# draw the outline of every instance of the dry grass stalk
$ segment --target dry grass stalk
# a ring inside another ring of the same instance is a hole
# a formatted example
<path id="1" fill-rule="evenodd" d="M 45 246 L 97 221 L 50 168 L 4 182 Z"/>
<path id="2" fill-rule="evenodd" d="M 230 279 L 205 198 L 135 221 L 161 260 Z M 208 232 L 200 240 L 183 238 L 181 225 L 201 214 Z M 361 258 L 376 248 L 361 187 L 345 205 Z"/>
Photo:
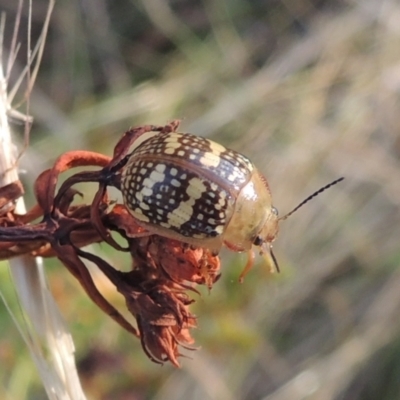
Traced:
<path id="1" fill-rule="evenodd" d="M 41 259 L 24 254 L 9 260 L 10 271 L 23 312 L 23 322 L 18 322 L 17 316 L 8 308 L 30 352 L 38 370 L 49 399 L 63 399 L 68 400 L 85 399 L 76 370 L 74 355 L 74 347 L 72 339 L 64 323 L 53 298 L 48 289 Z M 9 121 L 10 116 L 25 122 L 25 133 L 28 138 L 30 119 L 29 115 L 29 99 L 36 77 L 45 43 L 48 25 L 55 1 L 49 1 L 47 16 L 44 22 L 41 35 L 33 50 L 30 46 L 30 25 L 28 29 L 28 48 L 27 63 L 14 85 L 10 88 L 10 79 L 18 49 L 18 34 L 24 2 L 20 0 L 10 52 L 6 60 L 3 44 L 3 34 L 5 26 L 5 14 L 2 14 L 0 29 L 1 33 L 0 44 L 0 188 L 18 181 L 18 153 L 13 143 Z M 2 213 L 13 210 L 19 214 L 26 213 L 24 202 L 20 192 L 17 197 L 13 196 L 13 201 L 5 201 L 2 205 Z M 22 85 L 26 81 L 23 100 L 26 105 L 26 114 L 22 114 L 15 110 L 12 105 L 14 97 Z M 28 3 L 29 21 L 31 20 L 32 4 Z M 5 297 L 3 300 L 8 307 Z"/>

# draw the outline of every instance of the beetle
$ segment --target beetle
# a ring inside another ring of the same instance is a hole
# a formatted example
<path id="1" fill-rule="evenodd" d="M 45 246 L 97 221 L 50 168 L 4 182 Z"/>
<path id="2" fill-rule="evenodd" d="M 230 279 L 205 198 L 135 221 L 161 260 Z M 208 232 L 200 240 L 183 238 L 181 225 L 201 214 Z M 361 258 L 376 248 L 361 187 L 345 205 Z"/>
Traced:
<path id="1" fill-rule="evenodd" d="M 260 253 L 270 255 L 276 270 L 280 271 L 272 250 L 272 244 L 278 233 L 279 221 L 285 219 L 313 197 L 343 179 L 343 177 L 321 188 L 284 217 L 279 218 L 277 209 L 273 206 L 271 194 L 267 180 L 247 157 L 206 138 L 176 131 L 180 121 L 174 121 L 165 127 L 151 128 L 145 129 L 133 142 L 121 175 L 121 192 L 125 206 L 138 222 L 151 233 L 177 240 L 191 245 L 210 249 L 217 254 L 223 245 L 236 252 L 248 251 L 248 262 L 242 274 L 241 279 L 254 262 L 253 246 L 259 247 Z"/>

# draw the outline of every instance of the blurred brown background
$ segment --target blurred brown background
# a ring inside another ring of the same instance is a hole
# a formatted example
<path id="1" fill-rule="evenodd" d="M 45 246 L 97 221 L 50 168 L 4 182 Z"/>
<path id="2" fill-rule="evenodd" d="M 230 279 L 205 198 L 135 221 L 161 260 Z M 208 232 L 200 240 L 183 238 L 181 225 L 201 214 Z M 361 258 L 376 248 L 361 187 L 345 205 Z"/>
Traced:
<path id="1" fill-rule="evenodd" d="M 400 215 L 400 3 L 392 0 L 334 1 L 302 0 L 177 0 L 57 1 L 40 74 L 29 108 L 35 119 L 30 146 L 21 162 L 22 177 L 29 195 L 34 178 L 65 150 L 89 149 L 109 154 L 119 137 L 129 126 L 146 123 L 163 124 L 171 119 L 184 118 L 181 130 L 210 137 L 249 156 L 269 179 L 276 207 L 284 214 L 317 188 L 342 175 L 347 180 L 316 198 L 283 224 L 274 249 L 283 272 L 270 276 L 261 259 L 241 286 L 237 280 L 246 257 L 224 251 L 222 277 L 210 293 L 203 287 L 201 297 L 195 296 L 199 328 L 194 332 L 199 351 L 188 353 L 179 371 L 168 364 L 161 368 L 145 358 L 139 343 L 103 314 L 84 296 L 83 291 L 56 260 L 46 261 L 50 285 L 75 340 L 82 381 L 88 398 L 136 400 L 148 399 L 285 400 L 311 399 L 320 400 L 388 400 L 400 398 Z M 46 398 L 31 359 L 7 311 L 0 305 L 0 398 L 21 400 Z M 7 12 L 5 47 L 9 46 L 16 3 L 0 0 L 0 9 Z M 33 1 L 34 31 L 38 35 L 48 2 Z M 124 259 L 103 245 L 96 248 L 124 269 Z M 98 284 L 113 302 L 122 306 L 122 299 L 98 277 Z M 1 289 L 12 294 L 7 273 L 0 269 Z M 25 39 L 22 25 L 19 67 L 23 66 Z M 22 126 L 14 125 L 17 138 L 22 146 Z"/>

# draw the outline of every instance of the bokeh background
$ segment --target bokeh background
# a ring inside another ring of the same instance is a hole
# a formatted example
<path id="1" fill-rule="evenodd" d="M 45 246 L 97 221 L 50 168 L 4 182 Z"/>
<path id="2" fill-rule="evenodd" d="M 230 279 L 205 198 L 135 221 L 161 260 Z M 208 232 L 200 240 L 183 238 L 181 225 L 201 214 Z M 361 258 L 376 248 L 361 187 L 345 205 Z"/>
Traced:
<path id="1" fill-rule="evenodd" d="M 140 344 L 96 308 L 57 260 L 46 260 L 49 283 L 74 338 L 81 379 L 88 398 L 132 400 L 154 399 L 277 400 L 317 399 L 322 400 L 388 400 L 400 398 L 400 80 L 400 2 L 393 0 L 251 0 L 118 0 L 59 0 L 56 4 L 40 74 L 29 107 L 35 119 L 29 144 L 20 165 L 29 205 L 33 205 L 31 182 L 63 152 L 76 149 L 88 149 L 109 154 L 119 137 L 130 125 L 163 124 L 172 119 L 183 118 L 182 130 L 209 137 L 250 157 L 270 182 L 275 205 L 283 215 L 320 186 L 342 175 L 346 180 L 313 200 L 281 225 L 281 231 L 274 248 L 282 273 L 270 275 L 261 259 L 242 284 L 237 281 L 246 256 L 223 252 L 222 278 L 210 292 L 204 287 L 194 306 L 200 327 L 194 332 L 199 350 L 187 353 L 180 369 L 151 363 L 142 352 Z M 22 400 L 46 398 L 34 366 L 9 314 L 0 304 L 0 398 Z M 0 0 L 0 9 L 7 12 L 5 47 L 9 46 L 17 2 Z M 33 1 L 33 33 L 38 34 L 47 6 L 46 0 Z M 99 287 L 115 304 L 123 306 L 122 300 L 94 270 Z M 123 270 L 125 259 L 103 245 L 95 248 Z M 9 297 L 14 296 L 6 268 L 0 270 L 1 290 Z M 22 23 L 21 50 L 17 65 L 22 69 L 25 41 Z M 23 147 L 23 127 L 15 124 L 16 141 Z M 96 188 L 82 187 L 88 195 Z"/>

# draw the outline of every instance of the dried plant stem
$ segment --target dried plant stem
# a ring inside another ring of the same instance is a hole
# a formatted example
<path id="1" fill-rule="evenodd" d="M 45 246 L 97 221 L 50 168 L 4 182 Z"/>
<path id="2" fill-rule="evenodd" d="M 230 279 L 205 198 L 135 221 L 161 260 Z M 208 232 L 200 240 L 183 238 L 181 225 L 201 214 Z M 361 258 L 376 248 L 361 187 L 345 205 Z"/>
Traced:
<path id="1" fill-rule="evenodd" d="M 38 370 L 49 398 L 70 400 L 85 399 L 75 366 L 73 341 L 64 324 L 55 302 L 48 289 L 41 260 L 24 255 L 9 260 L 10 271 L 24 314 L 25 325 L 18 323 L 15 315 L 11 314 L 30 351 Z M 15 58 L 16 38 L 14 37 L 6 74 L 2 68 L 6 63 L 4 59 L 4 52 L 0 52 L 0 187 L 18 180 L 17 159 L 17 152 L 15 147 L 12 143 L 8 116 L 21 114 L 13 112 L 9 95 L 13 88 L 8 88 L 8 78 L 11 66 Z M 19 198 L 16 204 L 16 211 L 21 214 L 26 212 L 23 199 Z M 3 45 L 4 16 L 2 16 L 0 31 L 0 50 Z M 36 47 L 40 49 L 39 54 L 43 51 L 45 33 L 45 29 Z M 28 97 L 33 84 L 28 72 Z M 29 55 L 26 70 L 30 71 L 32 60 Z M 33 70 L 36 76 L 38 63 Z M 52 9 L 53 3 L 51 1 L 48 10 Z M 19 23 L 19 15 L 16 20 L 16 27 Z M 21 0 L 19 10 L 21 11 L 23 2 Z M 45 27 L 49 24 L 47 19 L 43 26 Z M 40 62 L 37 58 L 36 63 Z"/>

